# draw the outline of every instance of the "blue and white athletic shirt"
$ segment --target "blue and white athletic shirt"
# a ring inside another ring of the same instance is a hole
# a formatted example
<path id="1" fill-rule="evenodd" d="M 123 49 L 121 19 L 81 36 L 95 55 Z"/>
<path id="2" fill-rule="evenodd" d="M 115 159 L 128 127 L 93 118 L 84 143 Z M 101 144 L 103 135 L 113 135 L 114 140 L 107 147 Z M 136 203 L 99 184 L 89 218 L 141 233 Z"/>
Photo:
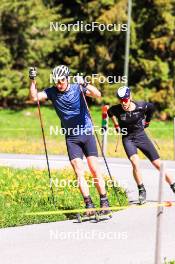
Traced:
<path id="1" fill-rule="evenodd" d="M 59 92 L 59 91 L 55 86 L 51 87 L 44 90 L 47 95 L 48 99 L 51 100 L 57 114 L 61 121 L 61 126 L 70 132 L 66 135 L 81 135 L 86 134 L 87 130 L 90 135 L 89 131 L 90 132 L 93 131 L 93 128 L 91 120 L 80 89 L 79 84 L 70 84 L 69 89 L 68 91 L 63 92 Z M 80 128 L 78 134 L 76 129 L 76 133 L 75 133 L 71 131 L 75 128 Z M 87 89 L 83 88 L 84 95 L 86 93 Z"/>

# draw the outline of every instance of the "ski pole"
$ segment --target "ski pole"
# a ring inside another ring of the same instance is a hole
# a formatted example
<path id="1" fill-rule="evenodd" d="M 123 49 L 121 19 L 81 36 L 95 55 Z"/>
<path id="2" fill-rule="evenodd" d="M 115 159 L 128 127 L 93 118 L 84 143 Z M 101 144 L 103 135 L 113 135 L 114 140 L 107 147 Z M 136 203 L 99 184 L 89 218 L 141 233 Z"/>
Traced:
<path id="1" fill-rule="evenodd" d="M 94 130 L 96 138 L 100 148 L 101 153 L 105 163 L 109 176 L 112 182 L 113 189 L 116 196 L 118 202 L 121 207 L 121 202 L 119 198 L 118 193 L 115 188 L 114 182 L 112 176 L 108 165 L 107 162 L 106 158 L 104 154 L 103 149 L 100 142 L 97 132 Z M 94 128 L 94 123 L 89 109 L 85 96 L 82 89 L 82 87 L 80 84 L 80 89 L 85 103 L 87 110 L 93 126 Z"/>
<path id="2" fill-rule="evenodd" d="M 153 138 L 151 133 L 149 129 L 147 129 L 147 132 L 150 138 L 160 151 L 160 148 L 156 140 L 154 139 Z"/>
<path id="3" fill-rule="evenodd" d="M 38 94 L 36 83 L 35 82 L 35 87 L 37 94 L 36 92 L 37 98 L 37 104 L 39 116 L 40 123 L 42 134 L 43 141 L 45 153 L 47 164 L 48 173 L 50 184 L 51 182 L 51 175 L 49 162 L 48 155 L 47 147 L 46 142 L 44 129 L 42 117 L 40 108 L 40 104 Z M 55 202 L 53 189 L 51 185 L 50 186 L 51 193 L 52 197 L 52 201 L 55 208 L 56 207 Z"/>
<path id="4" fill-rule="evenodd" d="M 115 151 L 116 153 L 118 150 L 118 148 L 120 140 L 120 135 L 118 133 L 117 138 L 117 139 Z"/>

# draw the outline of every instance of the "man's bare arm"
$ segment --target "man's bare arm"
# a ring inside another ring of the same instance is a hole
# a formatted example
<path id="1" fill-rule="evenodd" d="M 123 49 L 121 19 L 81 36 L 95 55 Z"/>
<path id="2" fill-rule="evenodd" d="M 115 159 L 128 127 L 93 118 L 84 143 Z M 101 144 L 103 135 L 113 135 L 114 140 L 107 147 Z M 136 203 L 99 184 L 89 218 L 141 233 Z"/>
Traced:
<path id="1" fill-rule="evenodd" d="M 41 101 L 45 101 L 47 98 L 47 96 L 45 92 L 44 91 L 40 92 L 37 93 L 36 85 L 36 81 L 34 80 L 30 80 L 30 99 L 35 102 L 38 100 Z"/>
<path id="2" fill-rule="evenodd" d="M 114 126 L 118 125 L 118 124 L 117 120 L 115 116 L 112 116 L 111 118 L 114 125 Z"/>
<path id="3" fill-rule="evenodd" d="M 89 84 L 88 84 L 86 88 L 87 88 L 87 90 L 86 95 L 90 97 L 96 98 L 100 98 L 101 96 L 101 92 L 95 87 Z"/>

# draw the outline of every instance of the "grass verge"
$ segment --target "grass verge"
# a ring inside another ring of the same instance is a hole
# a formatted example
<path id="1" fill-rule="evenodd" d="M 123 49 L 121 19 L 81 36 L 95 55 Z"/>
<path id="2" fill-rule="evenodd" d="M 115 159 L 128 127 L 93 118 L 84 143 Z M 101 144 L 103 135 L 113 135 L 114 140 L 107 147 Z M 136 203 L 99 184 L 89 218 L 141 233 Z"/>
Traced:
<path id="1" fill-rule="evenodd" d="M 43 170 L 38 170 L 26 169 L 22 170 L 5 167 L 0 167 L 0 176 L 1 174 L 0 183 L 1 188 L 0 195 L 0 206 L 1 210 L 0 217 L 0 227 L 7 227 L 46 222 L 52 222 L 75 218 L 75 214 L 48 215 L 42 216 L 26 216 L 25 213 L 50 211 L 54 211 L 55 209 L 52 203 L 49 180 L 48 178 L 47 171 Z M 55 197 L 57 210 L 67 210 L 84 208 L 84 202 L 77 186 L 75 176 L 72 170 L 68 168 L 57 171 L 52 171 L 53 186 Z M 99 196 L 95 188 L 92 183 L 92 179 L 90 174 L 86 172 L 86 178 L 90 186 L 90 191 L 94 204 L 99 208 Z M 113 190 L 108 183 L 107 187 L 107 191 L 111 207 L 112 206 L 117 206 L 116 197 Z M 116 187 L 118 191 L 120 200 L 124 206 L 128 204 L 125 191 L 121 188 Z M 106 182 L 110 179 L 105 177 Z"/>
<path id="2" fill-rule="evenodd" d="M 30 107 L 19 111 L 9 110 L 7 109 L 1 110 L 0 123 L 0 152 L 9 153 L 43 154 L 44 152 L 40 126 L 38 116 L 37 107 Z M 55 131 L 60 129 L 60 122 L 53 108 L 51 107 L 42 106 L 41 108 L 44 124 L 45 131 L 48 150 L 49 154 L 56 154 L 67 155 L 66 147 L 63 135 L 51 133 L 50 128 L 53 127 Z M 160 147 L 159 153 L 162 159 L 173 159 L 174 152 L 173 139 L 173 122 L 165 122 L 154 120 L 151 123 L 149 130 L 150 130 L 152 138 L 156 140 Z M 117 135 L 108 135 L 108 141 L 107 156 L 114 157 L 127 158 L 125 153 L 120 139 L 119 147 L 117 152 L 115 152 L 115 147 L 117 139 Z M 93 117 L 94 124 L 100 128 L 101 126 L 101 107 L 91 107 L 91 113 Z M 109 125 L 112 128 L 112 124 L 110 120 Z M 140 158 L 145 158 L 142 154 Z"/>

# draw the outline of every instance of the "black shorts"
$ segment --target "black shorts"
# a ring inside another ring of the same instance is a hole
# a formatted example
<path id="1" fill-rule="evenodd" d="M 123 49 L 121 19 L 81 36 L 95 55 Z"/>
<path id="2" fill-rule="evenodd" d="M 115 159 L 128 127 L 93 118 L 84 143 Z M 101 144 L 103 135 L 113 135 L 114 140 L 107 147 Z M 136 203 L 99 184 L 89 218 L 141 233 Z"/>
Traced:
<path id="1" fill-rule="evenodd" d="M 122 138 L 123 146 L 128 157 L 129 159 L 132 155 L 137 154 L 137 148 L 141 150 L 147 158 L 151 161 L 153 161 L 160 158 L 159 154 L 158 153 L 153 144 L 144 131 L 142 131 L 134 135 L 130 135 L 124 136 Z"/>
<path id="2" fill-rule="evenodd" d="M 68 155 L 70 160 L 72 160 L 76 158 L 80 158 L 83 159 L 83 155 L 85 155 L 87 157 L 91 156 L 95 156 L 98 157 L 98 153 L 97 149 L 96 142 L 94 135 L 80 135 L 76 136 L 70 136 L 66 137 L 66 142 Z"/>

